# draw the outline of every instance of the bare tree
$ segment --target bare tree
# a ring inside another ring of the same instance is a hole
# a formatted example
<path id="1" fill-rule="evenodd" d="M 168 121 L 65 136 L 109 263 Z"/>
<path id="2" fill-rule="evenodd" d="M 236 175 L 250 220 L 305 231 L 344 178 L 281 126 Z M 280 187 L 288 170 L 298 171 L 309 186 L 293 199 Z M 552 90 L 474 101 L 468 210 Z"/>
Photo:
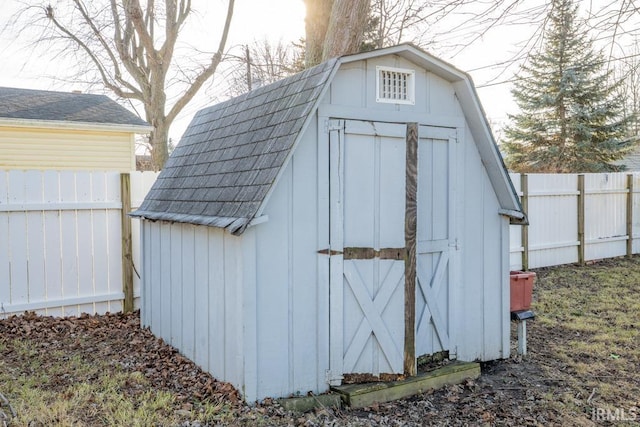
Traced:
<path id="1" fill-rule="evenodd" d="M 232 68 L 229 75 L 225 78 L 228 83 L 227 95 L 231 97 L 237 96 L 260 86 L 272 83 L 304 69 L 304 51 L 301 45 L 295 44 L 286 45 L 281 41 L 273 43 L 266 39 L 262 39 L 249 45 L 242 46 L 242 54 L 234 55 L 228 55 L 231 61 L 237 63 Z"/>
<path id="2" fill-rule="evenodd" d="M 177 50 L 185 46 L 178 44 L 180 35 L 193 11 L 190 0 L 105 0 L 86 2 L 82 0 L 59 0 L 54 4 L 38 7 L 29 5 L 19 13 L 17 22 L 24 27 L 41 26 L 41 35 L 37 42 L 42 45 L 60 47 L 61 52 L 76 61 L 79 70 L 91 79 L 95 79 L 118 97 L 133 101 L 138 101 L 144 106 L 144 117 L 154 128 L 150 136 L 151 153 L 155 170 L 162 168 L 168 156 L 168 135 L 169 127 L 180 112 L 213 75 L 222 60 L 233 13 L 234 0 L 228 1 L 224 23 L 216 50 L 211 53 L 193 52 L 176 55 Z M 168 96 L 169 88 L 172 96 Z"/>
<path id="3" fill-rule="evenodd" d="M 635 44 L 631 47 L 626 56 L 618 59 L 617 65 L 613 70 L 614 80 L 623 82 L 617 88 L 619 99 L 623 100 L 623 110 L 625 117 L 630 117 L 629 136 L 637 138 L 640 134 L 640 43 L 636 40 Z"/>

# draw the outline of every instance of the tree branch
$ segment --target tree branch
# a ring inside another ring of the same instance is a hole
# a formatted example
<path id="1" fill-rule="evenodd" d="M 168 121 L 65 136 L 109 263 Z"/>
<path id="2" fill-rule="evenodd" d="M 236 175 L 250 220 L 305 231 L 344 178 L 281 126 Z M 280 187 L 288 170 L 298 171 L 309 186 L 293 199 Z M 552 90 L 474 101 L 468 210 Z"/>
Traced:
<path id="1" fill-rule="evenodd" d="M 140 92 L 135 90 L 128 92 L 124 90 L 120 87 L 114 84 L 101 60 L 97 56 L 90 48 L 88 45 L 65 27 L 56 19 L 51 6 L 43 8 L 48 18 L 60 32 L 79 46 L 89 57 L 96 67 L 100 75 L 104 85 L 118 96 L 122 98 L 137 99 L 143 100 Z"/>
<path id="2" fill-rule="evenodd" d="M 216 52 L 213 56 L 210 63 L 194 80 L 190 86 L 180 98 L 175 103 L 167 115 L 167 120 L 170 122 L 174 120 L 177 115 L 184 107 L 195 95 L 204 83 L 213 75 L 222 59 L 231 23 L 235 0 L 229 0 L 224 28 L 218 48 Z"/>

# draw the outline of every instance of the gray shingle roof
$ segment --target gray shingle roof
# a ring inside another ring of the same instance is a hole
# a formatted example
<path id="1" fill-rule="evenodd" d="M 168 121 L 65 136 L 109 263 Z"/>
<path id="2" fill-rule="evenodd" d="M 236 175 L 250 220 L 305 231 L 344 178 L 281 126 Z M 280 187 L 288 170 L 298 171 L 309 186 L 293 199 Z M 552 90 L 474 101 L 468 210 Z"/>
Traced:
<path id="1" fill-rule="evenodd" d="M 240 234 L 255 216 L 283 166 L 322 94 L 337 61 L 334 59 L 282 80 L 213 106 L 200 110 L 195 116 L 139 209 L 131 215 L 150 219 L 183 222 L 227 228 L 234 234 Z"/>
<path id="2" fill-rule="evenodd" d="M 617 165 L 622 165 L 626 166 L 626 171 L 640 171 L 640 144 L 634 148 L 622 159 L 617 161 L 613 163 Z"/>
<path id="3" fill-rule="evenodd" d="M 84 94 L 0 87 L 0 118 L 63 122 L 73 122 L 138 126 L 150 126 L 146 122 L 105 95 Z"/>

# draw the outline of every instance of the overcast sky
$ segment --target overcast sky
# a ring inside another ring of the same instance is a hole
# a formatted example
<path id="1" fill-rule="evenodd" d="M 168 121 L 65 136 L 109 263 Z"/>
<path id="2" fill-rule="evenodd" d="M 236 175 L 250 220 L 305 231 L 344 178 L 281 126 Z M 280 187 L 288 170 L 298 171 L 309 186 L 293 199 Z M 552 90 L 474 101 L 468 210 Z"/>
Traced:
<path id="1" fill-rule="evenodd" d="M 490 31 L 461 52 L 454 49 L 442 48 L 426 49 L 471 75 L 478 89 L 478 95 L 495 130 L 505 123 L 508 113 L 516 113 L 516 107 L 511 98 L 509 81 L 517 69 L 516 65 L 507 66 L 510 59 L 519 55 L 522 42 L 530 37 L 535 29 L 532 25 L 521 24 L 506 26 Z M 237 0 L 228 47 L 268 38 L 285 42 L 297 40 L 304 35 L 304 0 Z M 5 31 L 0 36 L 0 53 L 4 59 L 0 71 L 0 86 L 4 86 L 56 90 L 77 90 L 73 83 L 56 80 L 55 76 L 64 75 L 65 64 L 50 58 L 42 58 L 31 53 L 32 49 L 23 40 L 15 41 L 13 33 Z M 193 6 L 198 12 L 189 26 L 189 37 L 197 43 L 204 43 L 211 50 L 217 46 L 217 40 L 209 40 L 212 36 L 211 28 L 215 28 L 213 37 L 218 37 L 221 25 L 215 18 L 222 19 L 226 0 L 193 0 Z M 216 86 L 216 81 L 185 108 L 172 128 L 171 138 L 178 139 L 197 110 L 211 103 L 212 92 Z M 0 0 L 0 30 L 17 9 L 19 0 Z M 446 31 L 452 26 L 451 21 L 439 23 L 442 28 L 431 27 L 433 31 Z M 529 9 L 544 0 L 531 0 L 525 4 Z M 452 32 L 450 39 L 465 36 Z"/>

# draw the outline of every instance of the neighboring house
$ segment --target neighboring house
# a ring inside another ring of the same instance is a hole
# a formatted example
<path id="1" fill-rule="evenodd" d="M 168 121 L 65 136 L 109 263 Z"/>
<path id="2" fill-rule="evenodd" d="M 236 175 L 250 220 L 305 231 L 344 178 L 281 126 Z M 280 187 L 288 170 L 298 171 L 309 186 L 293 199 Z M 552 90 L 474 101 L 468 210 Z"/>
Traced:
<path id="1" fill-rule="evenodd" d="M 402 45 L 334 59 L 298 74 L 198 112 L 139 209 L 133 215 L 142 218 L 142 324 L 219 379 L 233 383 L 249 402 L 268 397 L 325 392 L 349 373 L 402 373 L 405 359 L 410 367 L 419 356 L 438 354 L 465 361 L 507 358 L 510 353 L 509 288 L 509 224 L 527 221 L 492 136 L 469 75 L 411 45 Z M 405 331 L 415 331 L 415 348 L 405 336 Z M 409 314 L 415 308 L 415 323 Z M 405 303 L 405 287 L 410 299 Z"/>
<path id="2" fill-rule="evenodd" d="M 638 144 L 622 159 L 614 163 L 618 165 L 622 165 L 626 166 L 625 171 L 636 172 L 640 171 L 640 144 Z"/>
<path id="3" fill-rule="evenodd" d="M 146 134 L 152 129 L 147 123 L 108 97 L 101 95 L 59 92 L 0 87 L 0 169 L 107 170 L 125 172 L 135 170 L 135 151 L 134 138 L 136 134 Z"/>

